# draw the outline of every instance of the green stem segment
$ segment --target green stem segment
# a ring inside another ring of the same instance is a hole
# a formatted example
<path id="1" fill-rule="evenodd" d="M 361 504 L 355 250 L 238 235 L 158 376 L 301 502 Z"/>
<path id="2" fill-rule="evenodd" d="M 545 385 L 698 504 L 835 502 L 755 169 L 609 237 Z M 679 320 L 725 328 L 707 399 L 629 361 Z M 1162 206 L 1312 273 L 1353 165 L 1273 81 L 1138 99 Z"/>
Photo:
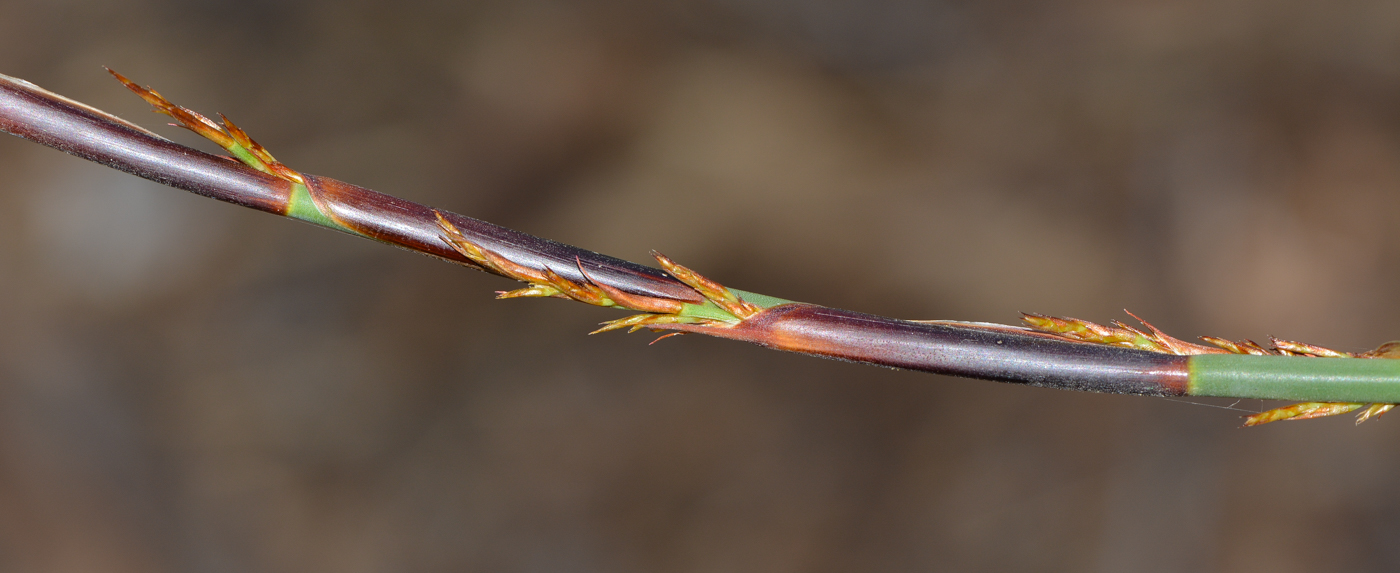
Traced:
<path id="1" fill-rule="evenodd" d="M 699 318 L 726 322 L 733 322 L 737 319 L 731 314 L 710 301 L 706 301 L 702 303 L 689 303 L 684 305 L 682 310 L 677 315 L 685 317 Z M 761 308 L 768 308 L 785 304 L 790 304 L 794 302 L 776 297 L 734 289 L 729 289 L 744 300 Z"/>
<path id="2" fill-rule="evenodd" d="M 1400 403 L 1400 360 L 1388 359 L 1294 357 L 1280 356 L 1227 355 L 1195 355 L 1188 360 L 1189 376 L 1187 395 L 1204 396 L 1290 400 L 1319 402 Z"/>
<path id="3" fill-rule="evenodd" d="M 361 236 L 365 235 L 352 229 L 339 224 L 318 208 L 305 185 L 293 183 L 285 214 L 285 216 L 340 231 Z"/>

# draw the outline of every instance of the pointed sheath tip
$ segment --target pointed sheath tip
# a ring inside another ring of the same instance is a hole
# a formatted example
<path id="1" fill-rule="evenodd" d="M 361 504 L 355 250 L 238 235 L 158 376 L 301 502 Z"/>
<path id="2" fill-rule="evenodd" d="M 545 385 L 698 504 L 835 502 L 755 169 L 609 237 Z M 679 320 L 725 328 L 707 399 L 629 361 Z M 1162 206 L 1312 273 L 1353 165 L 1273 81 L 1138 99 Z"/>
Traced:
<path id="1" fill-rule="evenodd" d="M 155 107 L 157 112 L 164 113 L 162 109 L 165 105 L 171 105 L 156 92 L 148 87 L 143 87 L 113 69 L 103 66 L 110 74 L 127 88 Z"/>
<path id="2" fill-rule="evenodd" d="M 580 273 L 590 284 L 599 289 L 612 301 L 617 305 L 633 310 L 666 314 L 677 314 L 685 307 L 683 301 L 658 297 L 653 297 L 631 294 L 598 281 L 589 274 L 582 263 L 581 258 L 576 256 L 576 266 Z"/>
<path id="3" fill-rule="evenodd" d="M 669 273 L 672 268 L 676 266 L 673 260 L 656 250 L 651 250 L 650 255 Z"/>
<path id="4" fill-rule="evenodd" d="M 684 332 L 673 332 L 661 336 L 648 343 L 648 346 L 654 345 L 664 339 L 685 334 Z"/>
<path id="5" fill-rule="evenodd" d="M 1021 319 L 1026 324 L 1040 330 L 1046 330 L 1054 325 L 1054 320 L 1050 317 L 1036 313 L 1021 312 Z"/>
<path id="6" fill-rule="evenodd" d="M 103 68 L 105 70 L 119 81 L 129 87 L 131 87 L 136 84 L 123 75 L 116 71 L 104 65 Z"/>

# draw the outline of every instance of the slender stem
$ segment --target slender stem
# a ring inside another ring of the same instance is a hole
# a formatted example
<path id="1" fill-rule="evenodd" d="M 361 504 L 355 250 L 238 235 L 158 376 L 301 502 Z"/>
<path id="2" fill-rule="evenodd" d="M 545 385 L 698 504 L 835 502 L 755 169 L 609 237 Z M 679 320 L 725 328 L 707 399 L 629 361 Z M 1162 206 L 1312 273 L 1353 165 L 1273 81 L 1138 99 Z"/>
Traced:
<path id="1" fill-rule="evenodd" d="M 0 75 L 0 130 L 157 182 L 217 199 L 350 233 L 526 282 L 530 287 L 504 293 L 500 297 L 551 296 L 636 310 L 644 313 L 608 323 L 601 330 L 645 328 L 707 334 L 804 354 L 898 368 L 1072 390 L 1162 396 L 1187 395 L 1296 399 L 1346 403 L 1329 405 L 1304 404 L 1254 423 L 1326 415 L 1378 402 L 1362 418 L 1378 415 L 1400 400 L 1400 361 L 1356 358 L 1302 358 L 1291 356 L 1241 356 L 1171 338 L 1149 326 L 1147 332 L 1120 325 L 1109 327 L 1078 320 L 1026 315 L 1033 328 L 976 323 L 907 321 L 806 304 L 726 288 L 657 254 L 662 271 L 432 208 L 325 177 L 302 174 L 285 167 L 225 118 L 223 127 L 117 75 L 127 86 L 164 112 L 228 149 L 239 160 L 204 153 L 172 142 L 125 121 L 14 78 Z M 1234 352 L 1268 353 L 1251 342 L 1213 341 Z M 1307 345 L 1290 343 L 1288 354 L 1344 355 Z M 1393 357 L 1382 346 L 1374 356 Z"/>
<path id="2" fill-rule="evenodd" d="M 307 216 L 298 184 L 252 168 L 226 157 L 212 155 L 168 140 L 114 116 L 50 92 L 25 81 L 0 74 L 0 130 L 153 181 L 212 198 L 276 214 L 290 216 L 343 231 L 361 234 L 404 248 L 469 265 L 478 266 L 443 242 L 434 209 L 329 178 L 308 176 L 306 186 L 327 196 L 330 219 Z M 701 300 L 691 289 L 655 269 L 526 234 L 469 217 L 441 211 L 464 234 L 492 249 L 537 268 L 547 266 L 572 279 L 583 280 L 575 262 L 580 260 L 591 275 L 627 292 L 697 301 Z"/>

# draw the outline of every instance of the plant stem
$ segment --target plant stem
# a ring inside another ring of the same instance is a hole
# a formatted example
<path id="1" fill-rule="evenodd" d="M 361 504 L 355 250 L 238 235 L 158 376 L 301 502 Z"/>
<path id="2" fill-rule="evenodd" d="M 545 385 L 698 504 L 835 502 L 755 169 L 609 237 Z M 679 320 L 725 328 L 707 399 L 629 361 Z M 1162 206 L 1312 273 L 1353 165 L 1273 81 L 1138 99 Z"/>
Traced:
<path id="1" fill-rule="evenodd" d="M 126 86 L 183 125 L 220 144 L 238 159 L 207 154 L 175 143 L 118 118 L 13 78 L 0 75 L 0 130 L 139 176 L 198 194 L 357 235 L 529 283 L 529 287 L 500 294 L 501 298 L 548 296 L 641 311 L 636 315 L 607 323 L 600 331 L 624 328 L 696 333 L 751 342 L 774 349 L 896 368 L 1072 390 L 1159 396 L 1213 396 L 1302 400 L 1341 404 L 1301 405 L 1251 423 L 1326 415 L 1376 403 L 1362 418 L 1378 415 L 1400 400 L 1400 361 L 1366 358 L 1308 358 L 1290 355 L 1250 356 L 1176 340 L 1147 325 L 1148 331 L 1026 314 L 1030 328 L 980 323 L 901 320 L 808 304 L 726 288 L 657 254 L 662 271 L 429 207 L 328 178 L 299 173 L 282 164 L 225 118 L 222 126 L 114 73 Z M 1207 340 L 1232 352 L 1341 356 L 1345 354 L 1292 342 L 1289 350 L 1264 349 L 1251 342 Z"/>

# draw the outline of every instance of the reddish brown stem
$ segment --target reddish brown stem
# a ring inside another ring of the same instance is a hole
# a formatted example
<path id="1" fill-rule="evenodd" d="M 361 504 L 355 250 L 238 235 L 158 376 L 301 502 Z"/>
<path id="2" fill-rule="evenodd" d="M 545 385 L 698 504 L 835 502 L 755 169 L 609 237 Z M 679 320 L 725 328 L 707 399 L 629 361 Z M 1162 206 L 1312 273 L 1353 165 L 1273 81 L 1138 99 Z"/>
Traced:
<path id="1" fill-rule="evenodd" d="M 0 75 L 0 130 L 147 179 L 212 198 L 276 214 L 286 214 L 294 183 L 247 167 L 227 157 L 217 156 L 177 144 L 111 115 L 56 95 L 21 80 Z M 577 267 L 584 266 L 595 280 L 633 294 L 698 302 L 704 300 L 688 287 L 659 270 L 538 237 L 468 217 L 442 212 L 467 238 L 519 264 L 542 270 L 547 267 L 576 282 L 587 281 Z M 307 183 L 337 221 L 360 233 L 397 246 L 480 268 L 444 243 L 432 208 L 329 178 L 307 175 Z"/>
<path id="2" fill-rule="evenodd" d="M 1187 393 L 1188 357 L 1057 339 L 1017 329 L 905 321 L 839 309 L 806 304 L 788 304 L 769 308 L 732 327 L 685 324 L 656 325 L 652 328 L 698 333 L 755 343 L 767 347 L 842 360 L 951 375 L 1084 391 L 1178 397 Z"/>
<path id="3" fill-rule="evenodd" d="M 533 236 L 465 216 L 448 213 L 333 179 L 304 174 L 281 178 L 249 168 L 237 162 L 181 146 L 117 118 L 20 81 L 0 75 L 0 130 L 145 178 L 221 200 L 283 215 L 288 213 L 303 180 L 316 209 L 338 227 L 401 247 L 505 275 L 504 266 L 477 262 L 444 241 L 449 229 L 461 247 L 510 262 L 515 275 L 545 277 L 551 284 L 593 284 L 615 301 L 629 299 L 618 293 L 713 305 L 733 315 L 737 322 L 651 314 L 621 321 L 615 327 L 637 326 L 700 333 L 757 343 L 772 348 L 899 368 L 1070 389 L 1130 394 L 1179 395 L 1186 392 L 1186 357 L 1076 342 L 1006 326 L 918 323 L 805 304 L 783 304 L 764 309 L 716 283 L 663 258 L 662 263 L 686 281 L 679 281 L 662 271 Z M 229 128 L 234 138 L 252 141 L 235 128 Z M 651 301 L 632 308 L 650 309 Z"/>

